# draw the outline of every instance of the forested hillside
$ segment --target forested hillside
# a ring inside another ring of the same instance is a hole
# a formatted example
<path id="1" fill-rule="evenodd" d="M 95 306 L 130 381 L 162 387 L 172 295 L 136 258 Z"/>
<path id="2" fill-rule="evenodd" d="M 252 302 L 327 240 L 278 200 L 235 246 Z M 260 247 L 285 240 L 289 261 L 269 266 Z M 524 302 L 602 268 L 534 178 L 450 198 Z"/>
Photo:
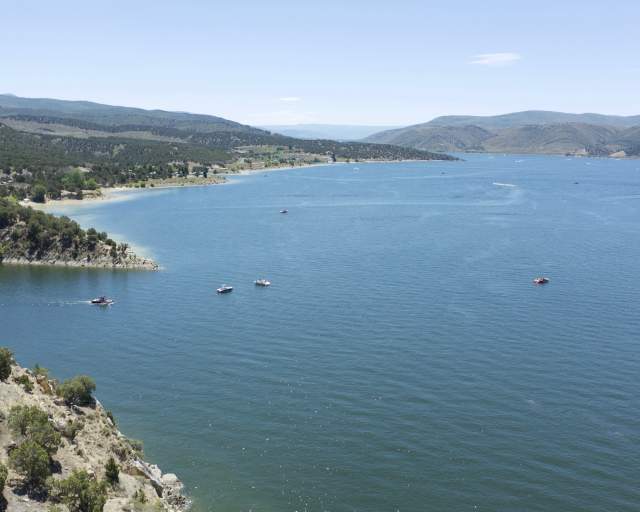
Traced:
<path id="1" fill-rule="evenodd" d="M 206 178 L 211 174 L 241 170 L 349 160 L 453 159 L 449 156 L 395 145 L 325 140 L 304 140 L 275 134 L 214 116 L 110 106 L 87 102 L 19 98 L 0 94 L 0 195 L 11 195 L 41 202 L 48 198 L 57 198 L 67 191 L 80 199 L 85 191 L 100 187 L 134 183 L 143 184 L 148 180 L 176 179 L 196 176 Z"/>
<path id="2" fill-rule="evenodd" d="M 93 229 L 84 230 L 75 222 L 66 217 L 58 217 L 19 205 L 12 199 L 0 197 L 0 262 L 27 263 L 37 262 L 42 263 L 81 266 L 120 268 L 138 268 L 155 269 L 155 264 L 151 261 L 140 258 L 131 252 L 127 244 L 114 242 L 104 231 L 100 233 Z"/>

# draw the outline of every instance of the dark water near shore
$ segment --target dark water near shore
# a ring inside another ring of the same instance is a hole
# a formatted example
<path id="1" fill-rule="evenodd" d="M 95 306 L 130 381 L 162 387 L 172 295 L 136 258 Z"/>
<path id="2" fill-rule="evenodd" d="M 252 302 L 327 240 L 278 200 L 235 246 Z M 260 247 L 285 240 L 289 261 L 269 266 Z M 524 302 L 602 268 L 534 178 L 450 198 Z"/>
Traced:
<path id="1" fill-rule="evenodd" d="M 114 412 L 124 433 L 144 440 L 148 458 L 182 477 L 198 511 L 576 511 L 636 511 L 640 506 L 640 161 L 477 155 L 459 163 L 360 164 L 280 172 L 238 178 L 224 186 L 147 192 L 135 200 L 76 209 L 71 216 L 131 241 L 167 268 L 159 273 L 0 267 L 0 345 L 9 344 L 24 365 L 41 362 L 62 378 L 82 371 L 97 377 L 99 399 Z M 117 304 L 105 310 L 82 302 L 101 293 L 115 297 Z M 270 289 L 255 289 L 251 281 L 264 276 L 274 281 Z M 216 296 L 215 288 L 225 282 L 237 287 L 231 295 Z M 541 273 L 551 278 L 550 285 L 535 288 L 530 280 Z"/>

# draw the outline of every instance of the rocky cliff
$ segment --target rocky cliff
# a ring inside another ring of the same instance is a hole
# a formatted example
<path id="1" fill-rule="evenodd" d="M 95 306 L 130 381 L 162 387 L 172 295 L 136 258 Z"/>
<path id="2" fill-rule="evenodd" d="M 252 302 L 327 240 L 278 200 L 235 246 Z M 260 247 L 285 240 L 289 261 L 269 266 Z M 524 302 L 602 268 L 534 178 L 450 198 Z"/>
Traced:
<path id="1" fill-rule="evenodd" d="M 59 445 L 51 456 L 50 464 L 52 475 L 47 479 L 46 489 L 55 489 L 57 482 L 62 482 L 75 472 L 81 471 L 89 480 L 106 489 L 98 508 L 90 508 L 91 512 L 102 509 L 106 512 L 128 511 L 183 512 L 189 507 L 189 501 L 181 494 L 182 484 L 174 474 L 163 474 L 158 467 L 147 463 L 141 457 L 139 443 L 127 439 L 117 428 L 110 414 L 96 401 L 88 406 L 68 405 L 57 393 L 59 386 L 56 381 L 14 364 L 7 378 L 0 381 L 0 474 L 4 467 L 9 468 L 4 490 L 0 489 L 0 510 L 15 512 L 26 512 L 83 510 L 65 505 L 66 501 L 57 499 L 54 493 L 48 490 L 31 492 L 25 487 L 25 475 L 17 470 L 11 454 L 21 443 L 25 443 L 25 436 L 16 435 L 15 420 L 16 406 L 35 406 L 45 413 L 49 423 L 46 427 L 53 426 L 50 437 L 57 436 Z M 106 486 L 105 479 L 107 463 L 111 457 L 116 461 L 117 484 Z"/>

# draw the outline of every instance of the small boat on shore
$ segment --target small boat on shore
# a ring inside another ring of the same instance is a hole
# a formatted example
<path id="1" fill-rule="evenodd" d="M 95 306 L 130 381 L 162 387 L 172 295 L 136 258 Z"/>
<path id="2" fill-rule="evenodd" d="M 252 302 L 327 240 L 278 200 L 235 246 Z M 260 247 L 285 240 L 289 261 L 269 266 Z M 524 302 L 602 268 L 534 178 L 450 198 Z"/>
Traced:
<path id="1" fill-rule="evenodd" d="M 100 296 L 96 298 L 95 298 L 90 301 L 93 305 L 107 306 L 113 304 L 114 302 L 113 300 L 108 298 L 104 296 Z"/>
<path id="2" fill-rule="evenodd" d="M 267 287 L 271 285 L 271 282 L 266 279 L 257 279 L 259 280 L 255 280 L 254 283 L 256 286 Z"/>
<path id="3" fill-rule="evenodd" d="M 537 277 L 533 279 L 533 283 L 537 285 L 541 285 L 549 283 L 549 278 L 542 276 L 541 277 Z"/>
<path id="4" fill-rule="evenodd" d="M 232 292 L 233 291 L 233 287 L 228 285 L 222 285 L 221 287 L 217 289 L 217 293 L 219 294 L 223 294 Z"/>
<path id="5" fill-rule="evenodd" d="M 283 214 L 287 214 L 288 212 L 288 210 L 287 209 L 284 209 L 280 210 L 280 213 Z"/>

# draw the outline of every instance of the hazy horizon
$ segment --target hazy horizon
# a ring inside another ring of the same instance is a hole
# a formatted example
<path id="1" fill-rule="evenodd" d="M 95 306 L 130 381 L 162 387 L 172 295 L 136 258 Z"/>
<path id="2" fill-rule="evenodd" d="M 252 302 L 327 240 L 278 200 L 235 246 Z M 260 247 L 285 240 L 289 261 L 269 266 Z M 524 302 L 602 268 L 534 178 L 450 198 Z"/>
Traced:
<path id="1" fill-rule="evenodd" d="M 393 129 L 411 126 L 411 125 L 426 123 L 438 117 L 453 116 L 464 116 L 487 117 L 506 115 L 527 112 L 543 111 L 564 113 L 568 114 L 585 115 L 593 114 L 598 115 L 628 117 L 634 117 L 640 114 L 613 114 L 606 112 L 579 112 L 557 111 L 549 111 L 545 109 L 530 109 L 523 111 L 500 112 L 491 114 L 445 114 L 424 120 L 417 123 L 405 123 L 391 124 L 371 122 L 372 123 L 354 123 L 346 122 L 342 123 L 334 122 L 308 122 L 286 123 L 271 123 L 253 124 L 254 127 L 266 129 L 271 129 L 281 127 L 364 127 L 377 127 L 383 129 Z M 0 92 L 0 96 L 10 96 L 19 98 L 60 100 L 76 102 L 87 102 L 101 104 L 109 106 L 131 108 L 137 108 L 145 110 L 156 110 L 179 113 L 225 117 L 215 113 L 195 111 L 179 110 L 172 110 L 155 107 L 143 107 L 136 105 L 127 105 L 111 103 L 105 103 L 79 98 L 64 98 L 48 96 L 31 97 L 25 96 L 11 92 Z M 242 122 L 236 119 L 230 118 L 225 118 L 232 121 Z"/>
<path id="2" fill-rule="evenodd" d="M 636 32 L 640 5 L 628 0 L 613 11 L 595 2 L 544 2 L 523 6 L 497 0 L 478 5 L 470 0 L 435 6 L 411 0 L 396 3 L 355 1 L 345 5 L 334 0 L 308 5 L 285 0 L 267 5 L 256 2 L 231 5 L 188 0 L 177 6 L 144 0 L 133 4 L 117 0 L 107 5 L 93 5 L 73 0 L 53 4 L 38 0 L 26 3 L 11 2 L 3 8 L 4 29 L 0 36 L 0 54 L 3 63 L 0 90 L 20 96 L 81 100 L 134 107 L 210 114 L 253 125 L 333 124 L 338 125 L 412 125 L 443 115 L 493 115 L 526 110 L 548 110 L 575 113 L 594 112 L 613 115 L 632 115 L 640 113 L 640 101 L 636 93 L 640 70 L 635 58 L 640 47 Z M 29 27 L 29 38 L 24 37 L 25 27 Z"/>

